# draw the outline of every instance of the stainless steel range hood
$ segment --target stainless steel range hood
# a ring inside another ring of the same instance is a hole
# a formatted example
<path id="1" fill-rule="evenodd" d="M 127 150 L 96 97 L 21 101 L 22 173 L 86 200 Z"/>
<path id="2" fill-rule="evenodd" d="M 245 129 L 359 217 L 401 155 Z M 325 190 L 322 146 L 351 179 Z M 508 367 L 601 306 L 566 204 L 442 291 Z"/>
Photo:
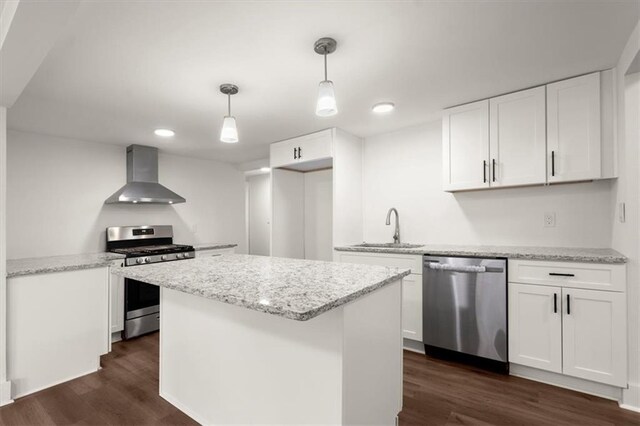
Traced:
<path id="1" fill-rule="evenodd" d="M 131 145 L 127 147 L 127 184 L 122 187 L 106 200 L 104 204 L 127 203 L 139 203 L 172 204 L 182 203 L 187 200 L 162 185 L 158 183 L 158 149 L 153 147 L 138 145 Z"/>

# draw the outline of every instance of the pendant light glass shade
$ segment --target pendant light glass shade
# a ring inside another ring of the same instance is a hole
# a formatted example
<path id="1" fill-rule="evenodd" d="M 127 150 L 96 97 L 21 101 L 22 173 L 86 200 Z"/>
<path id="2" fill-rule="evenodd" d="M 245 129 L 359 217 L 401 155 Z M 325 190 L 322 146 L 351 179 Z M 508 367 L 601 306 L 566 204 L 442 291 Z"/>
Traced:
<path id="1" fill-rule="evenodd" d="M 316 115 L 324 117 L 332 116 L 338 113 L 334 90 L 333 81 L 326 80 L 319 83 L 318 95 L 316 109 Z"/>
<path id="2" fill-rule="evenodd" d="M 226 143 L 236 143 L 239 141 L 235 118 L 236 117 L 230 116 L 225 116 L 224 119 L 222 129 L 220 135 L 220 141 Z"/>

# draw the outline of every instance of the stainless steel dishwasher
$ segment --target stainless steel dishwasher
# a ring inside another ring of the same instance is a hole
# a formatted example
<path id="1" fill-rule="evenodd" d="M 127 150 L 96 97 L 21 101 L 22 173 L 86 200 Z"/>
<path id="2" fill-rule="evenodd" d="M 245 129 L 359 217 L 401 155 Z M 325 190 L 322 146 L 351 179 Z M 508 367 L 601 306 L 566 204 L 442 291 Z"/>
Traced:
<path id="1" fill-rule="evenodd" d="M 424 255 L 423 260 L 423 342 L 427 353 L 438 355 L 453 359 L 472 362 L 495 369 L 504 370 L 508 369 L 507 342 L 507 259 L 485 258 L 443 257 Z"/>

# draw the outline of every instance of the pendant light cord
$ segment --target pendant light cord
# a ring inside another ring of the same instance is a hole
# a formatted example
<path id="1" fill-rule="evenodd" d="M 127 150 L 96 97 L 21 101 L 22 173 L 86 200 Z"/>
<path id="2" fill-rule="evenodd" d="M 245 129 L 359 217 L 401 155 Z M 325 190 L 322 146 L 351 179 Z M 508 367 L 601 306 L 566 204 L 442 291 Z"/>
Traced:
<path id="1" fill-rule="evenodd" d="M 324 80 L 327 81 L 328 81 L 327 76 L 327 51 L 325 46 L 324 53 L 324 78 L 325 76 Z"/>
<path id="2" fill-rule="evenodd" d="M 230 111 L 230 95 L 231 97 L 230 93 L 226 94 L 228 95 L 228 117 L 230 117 L 231 116 Z"/>

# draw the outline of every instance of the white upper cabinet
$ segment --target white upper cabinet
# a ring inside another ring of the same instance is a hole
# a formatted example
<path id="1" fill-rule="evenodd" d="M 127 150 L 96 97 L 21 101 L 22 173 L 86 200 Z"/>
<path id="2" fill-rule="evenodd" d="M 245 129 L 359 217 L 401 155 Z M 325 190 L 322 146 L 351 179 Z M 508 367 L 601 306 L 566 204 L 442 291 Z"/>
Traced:
<path id="1" fill-rule="evenodd" d="M 545 145 L 546 123 L 545 110 L 545 90 L 543 86 L 490 99 L 490 128 L 490 145 L 489 149 L 491 172 L 490 187 L 542 184 L 546 183 L 545 162 L 546 150 Z"/>
<path id="2" fill-rule="evenodd" d="M 447 109 L 443 113 L 443 190 L 450 191 L 485 188 L 489 187 L 489 100 L 485 100 Z"/>
<path id="3" fill-rule="evenodd" d="M 547 156 L 548 183 L 597 179 L 601 177 L 601 119 L 600 96 L 600 73 L 596 73 L 561 81 L 547 85 Z"/>
<path id="4" fill-rule="evenodd" d="M 281 167 L 303 171 L 317 169 L 322 167 L 317 163 L 325 161 L 329 167 L 332 154 L 332 146 L 334 137 L 332 129 L 328 129 L 322 131 L 271 144 L 270 149 L 270 167 L 275 168 Z"/>
<path id="5" fill-rule="evenodd" d="M 580 181 L 617 177 L 615 138 L 615 78 L 611 69 L 497 97 L 443 110 L 443 190 L 454 191 Z"/>

